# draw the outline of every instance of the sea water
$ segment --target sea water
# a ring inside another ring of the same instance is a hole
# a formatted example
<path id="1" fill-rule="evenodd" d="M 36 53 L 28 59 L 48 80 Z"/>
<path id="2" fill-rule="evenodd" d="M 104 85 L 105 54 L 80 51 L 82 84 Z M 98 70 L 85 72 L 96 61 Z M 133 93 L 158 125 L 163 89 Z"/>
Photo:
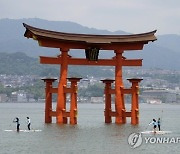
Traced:
<path id="1" fill-rule="evenodd" d="M 145 138 L 150 137 L 159 138 L 163 137 L 174 138 L 180 137 L 180 105 L 176 104 L 162 104 L 158 105 L 140 104 L 140 121 L 139 125 L 134 126 L 130 124 L 130 119 L 127 119 L 127 124 L 118 125 L 114 123 L 114 117 L 112 124 L 104 124 L 104 104 L 78 104 L 78 125 L 71 125 L 67 124 L 61 125 L 56 124 L 54 118 L 52 124 L 44 124 L 44 103 L 0 103 L 0 154 L 92 154 L 111 154 L 142 153 L 148 154 L 167 153 L 180 153 L 180 143 L 145 143 Z M 150 134 L 150 136 L 142 136 L 143 138 L 141 145 L 135 148 L 128 143 L 128 139 L 130 134 L 139 132 L 152 130 L 152 126 L 147 125 L 154 118 L 156 119 L 160 117 L 162 120 L 162 130 L 167 131 L 172 131 L 172 133 L 163 135 Z M 20 129 L 27 130 L 26 116 L 31 118 L 31 129 L 41 130 L 43 131 L 35 132 L 15 132 L 17 131 L 7 132 L 3 130 L 16 130 L 16 123 L 12 123 L 15 117 L 19 117 L 20 121 Z M 130 105 L 126 105 L 128 110 L 130 110 Z M 55 108 L 55 104 L 53 104 L 53 108 Z"/>

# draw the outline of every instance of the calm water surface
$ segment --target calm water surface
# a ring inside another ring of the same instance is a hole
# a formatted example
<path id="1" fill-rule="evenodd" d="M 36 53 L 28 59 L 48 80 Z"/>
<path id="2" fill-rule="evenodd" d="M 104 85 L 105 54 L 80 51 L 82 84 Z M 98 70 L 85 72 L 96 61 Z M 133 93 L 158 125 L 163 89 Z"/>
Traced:
<path id="1" fill-rule="evenodd" d="M 156 105 L 140 104 L 140 123 L 137 127 L 130 124 L 130 120 L 127 120 L 127 124 L 123 125 L 111 124 L 104 124 L 104 104 L 79 104 L 78 109 L 78 125 L 74 126 L 69 125 L 44 124 L 44 104 L 38 103 L 39 104 L 31 103 L 0 103 L 0 154 L 91 154 L 89 153 L 98 154 L 110 154 L 141 153 L 151 154 L 164 153 L 180 153 L 180 143 L 174 144 L 152 144 L 143 142 L 142 145 L 134 149 L 130 147 L 127 141 L 129 135 L 132 133 L 148 130 L 152 130 L 152 126 L 147 127 L 152 118 L 162 117 L 162 129 L 174 132 L 171 134 L 163 135 L 163 137 L 180 137 L 180 105 L 172 105 L 168 104 Z M 16 129 L 16 124 L 11 122 L 17 115 L 20 119 L 21 129 L 27 129 L 26 122 L 26 118 L 28 115 L 31 119 L 32 129 L 41 129 L 41 132 L 5 132 L 6 129 Z M 128 104 L 126 108 L 130 108 Z"/>

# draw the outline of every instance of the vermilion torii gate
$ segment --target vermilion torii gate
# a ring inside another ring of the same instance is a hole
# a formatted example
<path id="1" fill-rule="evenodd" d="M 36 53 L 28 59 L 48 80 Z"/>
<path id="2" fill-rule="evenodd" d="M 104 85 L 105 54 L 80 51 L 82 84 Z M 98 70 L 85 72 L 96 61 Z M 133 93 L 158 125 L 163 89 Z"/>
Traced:
<path id="1" fill-rule="evenodd" d="M 123 55 L 124 51 L 133 50 L 142 50 L 144 45 L 151 41 L 155 41 L 156 39 L 155 35 L 154 35 L 156 31 L 146 33 L 129 35 L 97 35 L 81 34 L 65 33 L 46 30 L 33 27 L 26 24 L 23 24 L 26 29 L 24 36 L 28 38 L 32 38 L 38 41 L 39 45 L 43 47 L 55 48 L 59 48 L 61 53 L 58 57 L 46 57 L 40 56 L 40 64 L 57 64 L 61 66 L 60 72 L 59 83 L 57 88 L 53 88 L 52 85 L 55 79 L 43 79 L 46 83 L 46 96 L 45 119 L 45 123 L 51 123 L 52 116 L 55 116 L 57 120 L 57 123 L 64 124 L 62 123 L 67 123 L 67 117 L 70 117 L 70 124 L 77 124 L 77 83 L 81 78 L 67 78 L 68 69 L 68 65 L 83 65 L 106 66 L 115 66 L 115 80 L 106 79 L 101 81 L 105 84 L 105 123 L 111 123 L 111 117 L 115 117 L 115 122 L 118 124 L 126 123 L 126 117 L 131 117 L 131 124 L 139 124 L 139 119 L 138 112 L 139 114 L 138 99 L 138 84 L 142 79 L 127 79 L 132 83 L 132 87 L 126 90 L 123 85 L 122 72 L 122 66 L 142 66 L 142 59 L 126 59 Z M 84 49 L 85 51 L 86 59 L 80 58 L 75 58 L 71 57 L 68 53 L 70 49 Z M 98 55 L 100 50 L 114 50 L 115 56 L 111 59 L 98 59 Z M 130 112 L 126 112 L 124 101 L 124 94 L 132 94 L 132 104 Z M 67 92 L 71 94 L 71 99 L 70 112 L 66 112 L 66 96 Z M 56 111 L 52 111 L 52 93 L 57 93 L 57 102 Z M 115 96 L 115 111 L 112 111 L 111 106 L 111 96 L 113 93 Z M 71 81 L 71 87 L 67 89 L 67 80 Z M 111 84 L 115 81 L 115 89 L 111 88 Z"/>

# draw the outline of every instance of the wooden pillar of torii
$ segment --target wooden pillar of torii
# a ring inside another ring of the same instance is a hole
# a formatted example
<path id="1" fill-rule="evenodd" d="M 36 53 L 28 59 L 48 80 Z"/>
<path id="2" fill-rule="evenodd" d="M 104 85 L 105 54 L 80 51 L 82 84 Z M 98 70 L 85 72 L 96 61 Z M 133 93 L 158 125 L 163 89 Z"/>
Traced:
<path id="1" fill-rule="evenodd" d="M 60 84 L 59 84 L 58 88 L 54 88 L 52 85 L 53 82 L 58 79 L 46 78 L 41 79 L 46 83 L 45 92 L 45 123 L 51 123 L 52 121 L 52 117 L 56 117 L 57 119 L 57 123 L 63 124 L 67 124 L 68 122 L 68 116 L 69 118 L 69 123 L 72 124 L 77 124 L 77 82 L 79 82 L 81 78 L 67 78 L 71 83 L 70 87 L 68 87 L 66 86 L 66 82 L 59 88 Z M 52 93 L 57 93 L 59 97 L 57 98 L 63 98 L 57 103 L 57 107 L 55 111 L 53 111 L 52 106 Z M 70 104 L 70 111 L 66 111 L 66 94 L 69 93 L 70 93 L 71 97 Z M 63 91 L 59 93 L 59 89 L 62 87 Z"/>
<path id="2" fill-rule="evenodd" d="M 67 49 L 61 48 L 61 56 L 63 63 L 61 65 L 60 75 L 58 87 L 58 92 L 57 103 L 58 101 L 56 109 L 57 119 L 57 123 L 67 123 L 67 117 L 64 117 L 64 113 L 66 110 L 66 93 L 64 91 L 67 84 L 66 78 L 67 80 L 68 66 L 67 58 L 68 56 L 68 50 L 70 49 Z"/>
<path id="3" fill-rule="evenodd" d="M 115 59 L 116 63 L 115 68 L 115 102 L 116 118 L 116 123 L 120 123 L 118 124 L 124 123 L 122 114 L 122 110 L 126 107 L 124 107 L 124 103 L 122 98 L 122 94 L 120 88 L 121 87 L 123 86 L 122 71 L 122 65 L 123 67 L 122 60 L 122 55 L 123 51 L 121 50 L 116 50 L 115 52 L 116 56 Z"/>
<path id="4" fill-rule="evenodd" d="M 138 101 L 139 89 L 139 84 L 142 79 L 131 78 L 133 79 L 128 79 L 132 84 L 131 88 L 125 88 L 122 86 L 118 86 L 118 88 L 117 89 L 120 90 L 121 96 L 117 98 L 121 100 L 119 101 L 117 101 L 115 96 L 115 111 L 112 111 L 112 107 L 111 97 L 114 93 L 116 97 L 116 88 L 114 90 L 112 87 L 112 82 L 113 84 L 115 80 L 107 79 L 101 80 L 105 85 L 105 91 L 104 89 L 105 99 L 105 109 L 104 113 L 105 117 L 105 123 L 111 123 L 112 121 L 112 117 L 115 117 L 116 119 L 116 123 L 119 124 L 126 123 L 126 118 L 129 117 L 131 118 L 131 124 L 135 125 L 139 123 L 139 105 Z M 124 101 L 124 94 L 130 94 L 131 96 L 131 111 L 126 111 Z M 119 106 L 120 114 L 118 114 L 117 109 L 117 103 Z M 117 120 L 119 117 L 121 121 L 117 121 Z"/>
<path id="5" fill-rule="evenodd" d="M 40 64 L 56 64 L 61 66 L 58 87 L 53 89 L 52 84 L 54 80 L 48 79 L 43 79 L 46 83 L 46 105 L 45 114 L 46 112 L 45 121 L 47 123 L 51 122 L 51 117 L 55 115 L 57 123 L 64 124 L 68 122 L 67 118 L 70 117 L 70 124 L 77 124 L 77 83 L 81 78 L 68 78 L 68 65 L 81 65 L 104 66 L 115 66 L 115 89 L 110 89 L 111 81 L 106 82 L 104 79 L 104 83 L 106 83 L 105 90 L 107 95 L 106 98 L 107 100 L 106 105 L 105 122 L 111 122 L 111 117 L 115 115 L 115 122 L 118 124 L 126 123 L 126 117 L 130 116 L 132 120 L 132 124 L 137 124 L 138 122 L 137 116 L 138 112 L 138 99 L 136 90 L 137 90 L 139 80 L 129 80 L 132 84 L 132 91 L 129 91 L 123 87 L 122 70 L 122 66 L 142 66 L 142 59 L 126 59 L 123 55 L 124 51 L 133 50 L 142 50 L 144 45 L 150 41 L 154 41 L 157 39 L 154 35 L 156 31 L 145 33 L 140 34 L 124 35 L 97 35 L 83 34 L 65 33 L 61 32 L 51 31 L 30 26 L 26 24 L 23 24 L 26 29 L 24 36 L 28 38 L 32 38 L 35 40 L 37 40 L 40 46 L 52 48 L 59 48 L 61 53 L 60 56 L 54 57 L 46 57 L 40 56 Z M 132 94 L 132 112 L 126 112 L 124 102 L 124 95 L 127 91 Z M 73 58 L 67 53 L 72 49 L 81 49 L 85 50 L 85 54 L 86 58 Z M 99 59 L 98 56 L 100 50 L 113 50 L 115 54 L 114 58 L 104 59 Z M 52 111 L 51 101 L 52 93 L 57 93 L 57 102 L 56 111 Z M 71 103 L 70 112 L 66 111 L 66 96 L 67 92 L 71 94 Z M 115 112 L 111 112 L 111 102 L 110 93 L 112 93 L 115 94 Z M 67 79 L 71 82 L 71 86 L 69 89 L 67 86 Z"/>
<path id="6" fill-rule="evenodd" d="M 50 123 L 52 122 L 52 118 L 51 114 L 52 110 L 52 91 L 51 91 L 53 87 L 52 86 L 53 82 L 58 79 L 46 78 L 41 79 L 46 83 L 45 90 L 45 123 Z"/>

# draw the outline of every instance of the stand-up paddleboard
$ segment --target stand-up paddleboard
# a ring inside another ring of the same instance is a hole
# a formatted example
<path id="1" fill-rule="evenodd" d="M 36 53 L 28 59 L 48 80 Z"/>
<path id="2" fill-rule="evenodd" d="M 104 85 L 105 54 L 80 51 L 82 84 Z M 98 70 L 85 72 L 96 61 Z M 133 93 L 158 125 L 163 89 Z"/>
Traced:
<path id="1" fill-rule="evenodd" d="M 171 134 L 173 132 L 171 131 L 154 131 L 156 132 L 152 131 L 145 131 L 140 133 L 145 134 Z"/>
<path id="2" fill-rule="evenodd" d="M 31 129 L 33 130 L 19 130 L 19 132 L 41 132 L 43 130 L 37 130 L 39 129 L 35 130 Z M 17 132 L 17 130 L 5 130 L 3 131 L 10 132 Z"/>

